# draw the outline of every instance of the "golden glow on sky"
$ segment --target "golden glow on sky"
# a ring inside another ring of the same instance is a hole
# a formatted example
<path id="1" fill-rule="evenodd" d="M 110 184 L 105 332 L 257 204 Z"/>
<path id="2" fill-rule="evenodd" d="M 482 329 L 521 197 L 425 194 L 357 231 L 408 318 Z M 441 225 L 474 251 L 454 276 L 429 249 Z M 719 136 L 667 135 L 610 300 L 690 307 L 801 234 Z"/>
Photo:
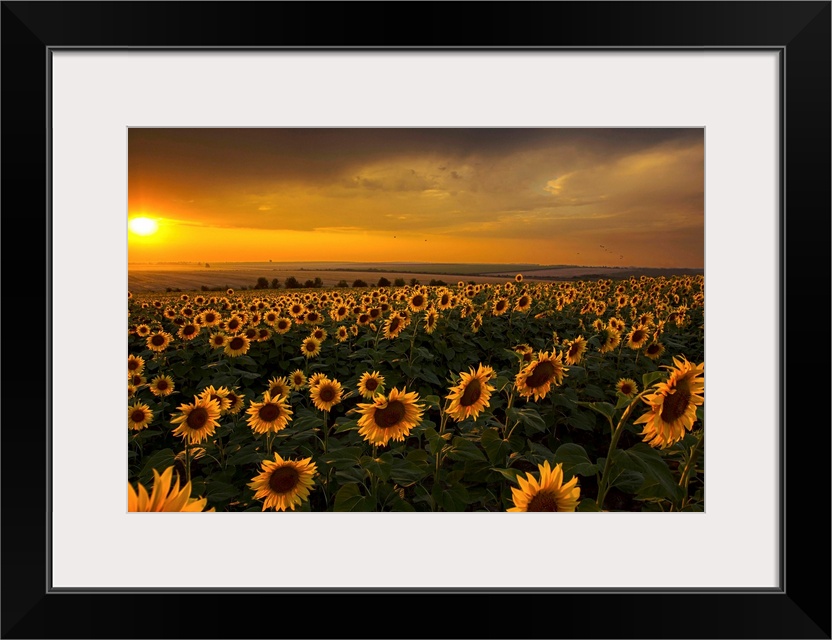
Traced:
<path id="1" fill-rule="evenodd" d="M 704 267 L 704 131 L 700 129 L 129 129 L 129 261 L 134 262 L 327 261 L 535 263 L 605 266 Z"/>
<path id="2" fill-rule="evenodd" d="M 128 225 L 130 231 L 134 234 L 141 236 L 147 236 L 156 233 L 158 229 L 158 224 L 156 220 L 145 217 L 134 217 L 129 220 Z"/>

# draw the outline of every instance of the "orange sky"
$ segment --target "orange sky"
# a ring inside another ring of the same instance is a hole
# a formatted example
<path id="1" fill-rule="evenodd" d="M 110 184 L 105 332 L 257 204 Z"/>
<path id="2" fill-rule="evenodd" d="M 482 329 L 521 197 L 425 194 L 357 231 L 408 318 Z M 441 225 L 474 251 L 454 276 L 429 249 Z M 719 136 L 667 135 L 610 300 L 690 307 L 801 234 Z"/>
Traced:
<path id="1" fill-rule="evenodd" d="M 145 236 L 128 232 L 130 262 L 194 261 L 360 261 L 523 263 L 704 268 L 704 130 L 698 129 L 129 129 L 129 218 L 148 217 L 158 221 L 158 232 Z"/>

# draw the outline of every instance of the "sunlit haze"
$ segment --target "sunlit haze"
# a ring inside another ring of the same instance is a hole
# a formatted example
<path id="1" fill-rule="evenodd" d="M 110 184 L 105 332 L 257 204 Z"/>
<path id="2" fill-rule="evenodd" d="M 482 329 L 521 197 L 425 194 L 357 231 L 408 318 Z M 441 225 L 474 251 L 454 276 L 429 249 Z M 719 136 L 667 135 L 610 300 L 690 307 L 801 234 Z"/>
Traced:
<path id="1" fill-rule="evenodd" d="M 704 266 L 704 129 L 280 129 L 129 129 L 129 261 L 134 262 L 310 261 L 522 263 L 700 268 Z"/>

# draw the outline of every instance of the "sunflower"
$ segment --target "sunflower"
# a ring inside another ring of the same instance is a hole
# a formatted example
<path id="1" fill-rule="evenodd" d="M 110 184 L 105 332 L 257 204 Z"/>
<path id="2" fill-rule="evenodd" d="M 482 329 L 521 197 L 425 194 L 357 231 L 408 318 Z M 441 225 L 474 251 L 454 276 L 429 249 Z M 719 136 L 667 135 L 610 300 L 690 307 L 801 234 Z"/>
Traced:
<path id="1" fill-rule="evenodd" d="M 146 340 L 147 347 L 153 351 L 157 352 L 161 352 L 165 350 L 173 339 L 171 335 L 163 330 L 159 330 L 149 335 Z"/>
<path id="2" fill-rule="evenodd" d="M 226 387 L 222 386 L 217 389 L 212 385 L 205 388 L 199 395 L 200 398 L 206 398 L 209 400 L 215 400 L 219 406 L 221 415 L 227 412 L 227 411 L 230 406 L 231 402 L 228 398 L 229 391 Z"/>
<path id="3" fill-rule="evenodd" d="M 241 335 L 237 335 L 229 338 L 224 348 L 224 353 L 231 357 L 236 357 L 244 354 L 248 352 L 251 343 L 247 337 Z"/>
<path id="4" fill-rule="evenodd" d="M 310 388 L 317 386 L 321 382 L 327 378 L 326 374 L 320 371 L 317 371 L 309 376 L 307 383 Z"/>
<path id="5" fill-rule="evenodd" d="M 214 326 L 222 319 L 220 314 L 216 310 L 210 309 L 204 311 L 198 316 L 204 326 Z"/>
<path id="6" fill-rule="evenodd" d="M 515 380 L 515 385 L 521 396 L 528 398 L 533 396 L 535 400 L 545 398 L 553 384 L 560 385 L 565 375 L 565 368 L 562 361 L 562 352 L 555 355 L 548 352 L 539 352 L 537 358 L 519 372 Z"/>
<path id="7" fill-rule="evenodd" d="M 511 488 L 514 507 L 507 509 L 508 512 L 575 512 L 580 496 L 580 489 L 577 485 L 577 475 L 564 484 L 563 479 L 562 463 L 558 463 L 553 470 L 547 460 L 543 465 L 538 465 L 540 479 L 535 478 L 531 473 L 527 473 L 525 479 L 517 475 L 516 479 L 521 489 Z"/>
<path id="8" fill-rule="evenodd" d="M 306 377 L 304 373 L 301 369 L 297 369 L 292 372 L 289 379 L 292 389 L 297 391 L 302 390 L 306 386 L 307 382 Z"/>
<path id="9" fill-rule="evenodd" d="M 525 312 L 529 310 L 531 306 L 532 300 L 530 296 L 526 294 L 522 294 L 518 299 L 513 310 L 521 312 Z"/>
<path id="10" fill-rule="evenodd" d="M 313 486 L 313 479 L 317 470 L 316 464 L 311 462 L 311 457 L 297 460 L 284 459 L 276 452 L 274 461 L 264 460 L 261 464 L 262 473 L 253 479 L 248 485 L 255 493 L 255 499 L 263 499 L 263 511 L 272 508 L 278 511 L 293 510 L 307 500 L 310 490 Z"/>
<path id="11" fill-rule="evenodd" d="M 437 307 L 441 310 L 445 310 L 451 307 L 453 301 L 453 297 L 451 293 L 447 291 L 443 291 L 440 295 L 437 301 Z"/>
<path id="12" fill-rule="evenodd" d="M 141 403 L 136 403 L 128 407 L 128 427 L 129 429 L 138 431 L 146 428 L 153 419 L 153 413 L 147 404 Z"/>
<path id="13" fill-rule="evenodd" d="M 405 320 L 400 315 L 393 313 L 385 322 L 383 330 L 384 332 L 384 337 L 391 340 L 399 336 L 406 327 Z"/>
<path id="14" fill-rule="evenodd" d="M 291 391 L 289 383 L 286 377 L 280 377 L 274 376 L 268 383 L 269 386 L 268 391 L 272 398 L 283 397 L 288 397 Z"/>
<path id="15" fill-rule="evenodd" d="M 181 404 L 177 409 L 182 413 L 171 420 L 171 423 L 180 425 L 172 433 L 176 436 L 187 437 L 190 444 L 199 444 L 215 433 L 215 429 L 219 426 L 220 408 L 219 403 L 215 400 L 204 397 L 194 396 L 194 402 L 190 404 Z"/>
<path id="16" fill-rule="evenodd" d="M 140 337 L 145 337 L 149 335 L 151 331 L 150 327 L 146 324 L 143 323 L 136 326 L 135 331 L 136 335 Z"/>
<path id="17" fill-rule="evenodd" d="M 576 365 L 580 363 L 587 348 L 587 341 L 581 334 L 578 337 L 566 343 L 565 360 L 568 365 Z"/>
<path id="18" fill-rule="evenodd" d="M 134 374 L 130 376 L 129 375 L 128 379 L 131 384 L 136 387 L 140 387 L 144 385 L 147 381 L 145 377 L 139 374 Z"/>
<path id="19" fill-rule="evenodd" d="M 620 378 L 616 385 L 616 390 L 623 395 L 629 397 L 634 397 L 638 392 L 638 387 L 637 383 L 633 380 L 628 378 Z"/>
<path id="20" fill-rule="evenodd" d="M 477 314 L 472 322 L 471 327 L 472 332 L 477 333 L 481 327 L 483 321 L 482 314 Z"/>
<path id="21" fill-rule="evenodd" d="M 310 388 L 310 396 L 316 408 L 322 411 L 331 411 L 333 407 L 341 402 L 343 395 L 342 384 L 338 381 L 325 378 Z"/>
<path id="22" fill-rule="evenodd" d="M 424 319 L 425 329 L 427 334 L 432 334 L 436 328 L 439 315 L 435 308 L 430 307 L 427 312 Z"/>
<path id="23" fill-rule="evenodd" d="M 292 327 L 292 323 L 291 319 L 283 317 L 279 317 L 274 324 L 274 330 L 279 334 L 284 334 L 288 332 Z"/>
<path id="24" fill-rule="evenodd" d="M 646 328 L 642 326 L 634 326 L 628 335 L 627 346 L 634 350 L 638 350 L 646 343 L 649 338 L 649 334 Z"/>
<path id="25" fill-rule="evenodd" d="M 142 484 L 138 483 L 138 490 L 134 490 L 132 485 L 128 482 L 128 512 L 215 512 L 214 508 L 206 510 L 207 498 L 191 499 L 192 486 L 190 482 L 180 489 L 178 476 L 175 483 L 171 486 L 173 478 L 174 466 L 166 468 L 161 474 L 153 468 L 154 479 L 153 488 L 150 494 Z"/>
<path id="26" fill-rule="evenodd" d="M 378 393 L 382 393 L 385 380 L 385 378 L 376 371 L 372 372 L 367 372 L 363 373 L 358 382 L 358 389 L 360 394 L 367 399 L 372 399 Z"/>
<path id="27" fill-rule="evenodd" d="M 534 349 L 530 345 L 523 343 L 512 348 L 514 352 L 520 355 L 522 362 L 527 363 L 531 362 L 533 359 Z"/>
<path id="28" fill-rule="evenodd" d="M 310 335 L 322 343 L 327 337 L 327 332 L 325 329 L 316 326 L 312 331 Z"/>
<path id="29" fill-rule="evenodd" d="M 193 323 L 188 323 L 183 325 L 177 333 L 178 336 L 184 340 L 188 341 L 192 340 L 197 337 L 200 331 L 200 327 Z"/>
<path id="30" fill-rule="evenodd" d="M 508 298 L 504 297 L 499 297 L 494 303 L 492 307 L 492 315 L 497 316 L 505 314 L 509 307 L 509 302 Z"/>
<path id="31" fill-rule="evenodd" d="M 524 277 L 522 274 L 516 274 L 515 279 L 516 283 L 517 281 L 518 283 L 523 281 Z"/>
<path id="32" fill-rule="evenodd" d="M 139 374 L 143 373 L 145 362 L 142 357 L 129 354 L 128 357 L 128 378 L 134 374 Z"/>
<path id="33" fill-rule="evenodd" d="M 301 352 L 307 359 L 312 358 L 320 354 L 321 348 L 321 342 L 310 336 L 303 340 L 301 347 Z"/>
<path id="34" fill-rule="evenodd" d="M 416 291 L 408 300 L 408 307 L 414 312 L 418 312 L 423 310 L 427 307 L 428 303 L 427 296 L 420 291 Z"/>
<path id="35" fill-rule="evenodd" d="M 220 349 L 225 347 L 229 339 L 225 334 L 220 332 L 212 334 L 209 339 L 209 343 L 213 349 Z"/>
<path id="36" fill-rule="evenodd" d="M 233 314 L 226 323 L 225 327 L 228 331 L 232 333 L 236 333 L 242 329 L 244 324 L 243 319 L 237 314 Z"/>
<path id="37" fill-rule="evenodd" d="M 664 345 L 660 342 L 654 341 L 645 348 L 644 351 L 645 356 L 653 360 L 657 360 L 663 353 L 665 349 Z"/>
<path id="38" fill-rule="evenodd" d="M 359 403 L 359 412 L 363 416 L 358 420 L 359 429 L 358 433 L 370 443 L 385 446 L 390 440 L 403 441 L 413 428 L 421 422 L 424 405 L 417 404 L 419 397 L 417 392 L 406 393 L 404 389 L 400 391 L 394 388 L 390 392 L 389 396 L 377 395 L 372 403 Z"/>
<path id="39" fill-rule="evenodd" d="M 350 330 L 351 334 L 354 336 L 358 336 L 359 334 L 359 327 L 356 323 L 356 325 L 351 325 Z"/>
<path id="40" fill-rule="evenodd" d="M 696 407 L 704 403 L 704 363 L 695 366 L 684 358 L 673 357 L 674 366 L 668 366 L 671 375 L 667 381 L 655 384 L 653 393 L 643 397 L 644 402 L 650 407 L 649 411 L 634 421 L 634 424 L 644 424 L 642 435 L 645 442 L 654 447 L 665 449 L 683 438 L 686 430 L 690 431 L 697 419 Z"/>
<path id="41" fill-rule="evenodd" d="M 611 352 L 620 344 L 621 338 L 620 332 L 615 329 L 610 324 L 610 326 L 602 328 L 598 337 L 600 346 L 599 347 L 599 352 L 604 353 Z"/>
<path id="42" fill-rule="evenodd" d="M 491 367 L 479 364 L 476 373 L 473 368 L 469 368 L 469 372 L 460 372 L 460 383 L 450 389 L 450 394 L 445 398 L 451 401 L 447 411 L 454 420 L 461 421 L 470 417 L 476 420 L 480 412 L 489 406 L 490 397 L 495 388 L 487 383 L 496 375 Z"/>
<path id="43" fill-rule="evenodd" d="M 226 411 L 228 414 L 237 415 L 243 407 L 245 398 L 243 394 L 238 394 L 236 390 L 230 389 L 228 392 L 227 398 L 229 402 L 229 405 Z"/>
<path id="44" fill-rule="evenodd" d="M 264 395 L 263 403 L 252 402 L 246 413 L 250 416 L 247 420 L 247 424 L 258 434 L 264 434 L 270 432 L 278 432 L 287 427 L 293 412 L 284 397 L 272 398 L 268 390 Z"/>
<path id="45" fill-rule="evenodd" d="M 175 387 L 173 379 L 167 375 L 159 375 L 152 379 L 149 388 L 152 394 L 161 397 L 169 396 L 174 391 Z"/>
<path id="46" fill-rule="evenodd" d="M 349 335 L 348 329 L 343 324 L 336 329 L 336 335 L 338 342 L 344 342 L 348 339 Z"/>

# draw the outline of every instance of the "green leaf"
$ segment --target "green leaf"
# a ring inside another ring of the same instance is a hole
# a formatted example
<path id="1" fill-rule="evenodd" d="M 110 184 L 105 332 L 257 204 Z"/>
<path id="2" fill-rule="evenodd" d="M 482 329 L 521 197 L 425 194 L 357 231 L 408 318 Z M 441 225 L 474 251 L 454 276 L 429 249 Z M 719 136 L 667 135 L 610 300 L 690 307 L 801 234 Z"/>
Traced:
<path id="1" fill-rule="evenodd" d="M 521 409 L 513 407 L 507 410 L 507 415 L 510 419 L 518 422 L 529 428 L 535 432 L 545 432 L 547 428 L 546 424 L 535 407 L 527 406 Z"/>
<path id="2" fill-rule="evenodd" d="M 329 467 L 337 469 L 342 469 L 357 466 L 363 450 L 361 447 L 345 447 L 333 450 L 318 457 L 318 461 L 322 467 Z"/>
<path id="3" fill-rule="evenodd" d="M 207 485 L 206 492 L 206 496 L 211 503 L 218 503 L 227 501 L 239 495 L 239 489 L 233 485 L 224 482 L 216 481 L 212 481 Z"/>
<path id="4" fill-rule="evenodd" d="M 516 484 L 516 479 L 518 475 L 523 475 L 523 472 L 517 469 L 511 468 L 493 468 L 489 469 L 500 474 L 506 479 Z"/>
<path id="5" fill-rule="evenodd" d="M 140 481 L 145 484 L 152 480 L 154 469 L 161 473 L 167 468 L 174 465 L 175 459 L 175 453 L 170 449 L 162 449 L 164 450 L 158 451 L 148 458 L 139 475 Z"/>
<path id="6" fill-rule="evenodd" d="M 665 376 L 664 372 L 660 371 L 652 371 L 654 372 L 649 372 L 642 375 L 642 389 L 648 389 L 650 386 L 659 381 Z"/>
<path id="7" fill-rule="evenodd" d="M 573 443 L 567 443 L 560 446 L 555 453 L 554 458 L 554 463 L 562 463 L 564 472 L 568 474 L 587 476 L 595 475 L 601 469 L 598 465 L 591 462 L 585 449 L 580 445 Z"/>
<path id="8" fill-rule="evenodd" d="M 389 452 L 381 455 L 379 458 L 373 458 L 370 456 L 362 456 L 359 461 L 362 467 L 385 482 L 390 478 L 391 464 L 393 457 Z"/>
<path id="9" fill-rule="evenodd" d="M 390 475 L 390 479 L 401 486 L 405 487 L 412 485 L 421 480 L 429 473 L 430 469 L 427 463 L 422 464 L 409 460 L 394 458 L 392 462 L 392 467 Z"/>
<path id="10" fill-rule="evenodd" d="M 605 402 L 577 402 L 581 406 L 585 406 L 610 419 L 612 419 L 615 413 L 616 407 L 609 403 Z"/>
<path id="11" fill-rule="evenodd" d="M 506 456 L 509 454 L 509 442 L 503 439 L 496 428 L 490 428 L 483 431 L 480 441 L 488 457 L 492 464 L 504 464 Z"/>
<path id="12" fill-rule="evenodd" d="M 371 499 L 361 494 L 360 485 L 352 483 L 343 486 L 336 494 L 335 499 L 334 510 L 340 512 L 365 512 L 374 511 L 374 505 Z"/>
<path id="13" fill-rule="evenodd" d="M 452 440 L 452 447 L 448 453 L 449 458 L 456 461 L 485 461 L 486 458 L 481 449 L 472 442 L 464 438 L 457 436 Z"/>
<path id="14" fill-rule="evenodd" d="M 595 499 L 587 498 L 580 501 L 576 509 L 577 512 L 600 512 L 601 510 L 596 503 Z"/>
<path id="15" fill-rule="evenodd" d="M 440 400 L 439 396 L 433 395 L 428 395 L 423 398 L 423 402 L 424 401 L 428 407 L 438 409 L 440 408 Z"/>
<path id="16" fill-rule="evenodd" d="M 622 491 L 628 493 L 636 493 L 644 482 L 644 476 L 640 473 L 636 471 L 628 469 L 618 469 L 617 474 L 612 477 L 609 484 L 610 487 L 617 487 Z"/>
<path id="17" fill-rule="evenodd" d="M 665 497 L 676 502 L 680 501 L 682 497 L 682 488 L 678 486 L 677 482 L 664 459 L 657 450 L 644 443 L 639 443 L 624 452 L 632 459 L 646 478 L 663 488 Z"/>
<path id="18" fill-rule="evenodd" d="M 359 428 L 357 421 L 353 420 L 345 420 L 347 421 L 336 422 L 335 427 L 334 433 L 342 433 L 347 431 L 358 430 Z"/>
<path id="19" fill-rule="evenodd" d="M 589 431 L 595 430 L 596 426 L 596 422 L 593 415 L 585 411 L 576 411 L 567 420 L 568 424 L 578 429 Z"/>

